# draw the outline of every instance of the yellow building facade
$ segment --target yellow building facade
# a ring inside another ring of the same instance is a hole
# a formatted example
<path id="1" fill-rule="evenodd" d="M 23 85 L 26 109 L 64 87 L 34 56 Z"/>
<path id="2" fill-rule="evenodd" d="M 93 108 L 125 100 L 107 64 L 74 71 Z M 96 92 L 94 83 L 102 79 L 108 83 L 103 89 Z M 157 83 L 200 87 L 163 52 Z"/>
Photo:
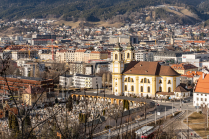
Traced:
<path id="1" fill-rule="evenodd" d="M 145 61 L 137 62 L 139 61 L 134 61 L 134 53 L 133 48 L 131 44 L 127 47 L 125 51 L 122 51 L 122 49 L 119 44 L 115 47 L 115 51 L 113 52 L 112 73 L 112 93 L 116 95 L 123 95 L 127 96 L 132 95 L 143 97 L 150 96 L 148 97 L 153 97 L 155 96 L 157 92 L 173 92 L 177 86 L 178 85 L 180 84 L 180 75 L 174 70 L 169 66 L 162 66 L 157 62 L 149 62 Z M 123 55 L 125 55 L 125 59 L 123 59 Z"/>

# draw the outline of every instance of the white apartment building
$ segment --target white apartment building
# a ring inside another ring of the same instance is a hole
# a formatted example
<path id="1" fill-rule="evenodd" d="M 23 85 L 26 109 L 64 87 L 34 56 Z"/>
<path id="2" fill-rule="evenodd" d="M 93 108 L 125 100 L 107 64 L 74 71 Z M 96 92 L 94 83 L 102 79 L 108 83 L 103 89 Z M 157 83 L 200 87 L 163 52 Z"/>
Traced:
<path id="1" fill-rule="evenodd" d="M 66 77 L 64 76 L 60 76 L 59 79 L 59 85 L 62 85 L 60 86 L 65 87 L 66 84 L 66 87 L 84 88 L 91 88 L 95 89 L 97 88 L 97 84 L 98 84 L 98 88 L 102 88 L 102 77 L 100 77 L 89 75 L 77 74 L 73 74 L 75 75 L 66 75 Z"/>
<path id="2" fill-rule="evenodd" d="M 23 69 L 22 75 L 27 77 L 32 76 L 33 76 L 37 73 L 35 73 L 37 69 L 39 72 L 43 72 L 45 69 L 45 64 L 41 63 L 35 64 L 31 63 L 33 64 L 27 63 L 29 64 L 22 64 L 22 66 L 21 66 Z M 33 70 L 33 73 L 31 73 L 31 70 Z M 34 75 L 29 75 L 32 74 Z"/>
<path id="3" fill-rule="evenodd" d="M 209 108 L 209 74 L 202 74 L 197 82 L 196 87 L 195 85 L 195 90 L 193 94 L 193 106 L 203 106 L 201 107 L 208 106 Z"/>
<path id="4" fill-rule="evenodd" d="M 75 57 L 74 59 L 75 55 L 75 50 L 59 50 L 61 51 L 57 51 L 56 54 L 56 61 L 61 62 L 74 62 Z"/>
<path id="5" fill-rule="evenodd" d="M 143 50 L 136 52 L 135 55 L 135 60 L 138 61 L 153 61 L 154 60 L 153 53 L 151 52 L 147 52 Z"/>
<path id="6" fill-rule="evenodd" d="M 25 59 L 31 58 L 32 59 L 37 57 L 38 56 L 38 52 L 34 50 L 30 51 L 28 50 L 22 49 L 18 51 L 12 51 L 12 60 Z"/>
<path id="7" fill-rule="evenodd" d="M 208 61 L 209 59 L 209 53 L 196 53 L 192 54 L 182 54 L 182 62 L 187 62 L 192 64 L 196 66 L 197 67 L 201 67 L 204 65 L 200 62 L 204 61 Z"/>
<path id="8" fill-rule="evenodd" d="M 75 74 L 73 79 L 74 85 L 74 87 L 79 88 L 91 88 L 95 89 L 97 88 L 97 84 L 98 84 L 98 88 L 102 88 L 102 77 L 93 76 L 89 75 Z"/>
<path id="9" fill-rule="evenodd" d="M 48 53 L 41 53 L 43 54 L 39 54 L 40 61 L 41 60 L 52 60 L 52 54 L 50 53 L 46 54 Z"/>
<path id="10" fill-rule="evenodd" d="M 73 77 L 73 75 L 68 75 L 64 76 L 59 76 L 59 85 L 63 87 L 72 87 L 73 85 L 73 81 L 72 83 Z"/>

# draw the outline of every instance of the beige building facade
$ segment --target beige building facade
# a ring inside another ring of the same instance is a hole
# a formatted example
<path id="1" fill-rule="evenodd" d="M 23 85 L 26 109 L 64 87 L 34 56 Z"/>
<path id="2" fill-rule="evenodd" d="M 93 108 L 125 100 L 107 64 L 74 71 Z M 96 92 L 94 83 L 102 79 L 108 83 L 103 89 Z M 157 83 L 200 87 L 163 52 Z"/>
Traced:
<path id="1" fill-rule="evenodd" d="M 115 51 L 113 52 L 112 73 L 112 93 L 116 95 L 123 95 L 127 96 L 131 95 L 140 96 L 147 97 L 145 96 L 153 97 L 155 96 L 157 92 L 174 92 L 175 88 L 180 84 L 179 74 L 169 66 L 162 66 L 157 62 L 148 62 L 144 61 L 140 62 L 134 61 L 133 46 L 132 48 L 131 43 L 123 53 L 122 49 L 119 44 L 115 47 Z M 123 60 L 123 56 L 125 52 L 125 57 Z"/>

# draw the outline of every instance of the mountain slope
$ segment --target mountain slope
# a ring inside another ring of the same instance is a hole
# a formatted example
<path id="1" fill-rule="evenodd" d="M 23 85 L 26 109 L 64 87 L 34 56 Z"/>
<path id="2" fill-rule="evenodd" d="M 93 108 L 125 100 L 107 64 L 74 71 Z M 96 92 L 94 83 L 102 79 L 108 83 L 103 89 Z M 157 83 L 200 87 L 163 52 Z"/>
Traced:
<path id="1" fill-rule="evenodd" d="M 118 14 L 123 14 L 129 12 L 136 11 L 143 7 L 149 6 L 153 6 L 165 3 L 170 4 L 182 3 L 192 5 L 197 5 L 202 2 L 198 0 L 0 0 L 0 18 L 5 19 L 12 19 L 25 18 L 43 18 L 50 17 L 61 18 L 65 20 L 72 20 L 72 18 L 84 18 L 89 21 L 94 21 L 105 20 L 110 18 Z"/>

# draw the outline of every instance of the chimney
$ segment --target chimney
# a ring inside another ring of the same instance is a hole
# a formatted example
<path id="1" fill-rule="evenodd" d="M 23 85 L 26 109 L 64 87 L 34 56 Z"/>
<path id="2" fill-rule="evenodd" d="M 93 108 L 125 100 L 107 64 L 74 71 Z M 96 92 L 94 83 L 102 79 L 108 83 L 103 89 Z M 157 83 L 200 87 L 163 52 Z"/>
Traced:
<path id="1" fill-rule="evenodd" d="M 202 77 L 203 81 L 204 80 L 204 76 L 205 76 L 203 72 Z"/>

